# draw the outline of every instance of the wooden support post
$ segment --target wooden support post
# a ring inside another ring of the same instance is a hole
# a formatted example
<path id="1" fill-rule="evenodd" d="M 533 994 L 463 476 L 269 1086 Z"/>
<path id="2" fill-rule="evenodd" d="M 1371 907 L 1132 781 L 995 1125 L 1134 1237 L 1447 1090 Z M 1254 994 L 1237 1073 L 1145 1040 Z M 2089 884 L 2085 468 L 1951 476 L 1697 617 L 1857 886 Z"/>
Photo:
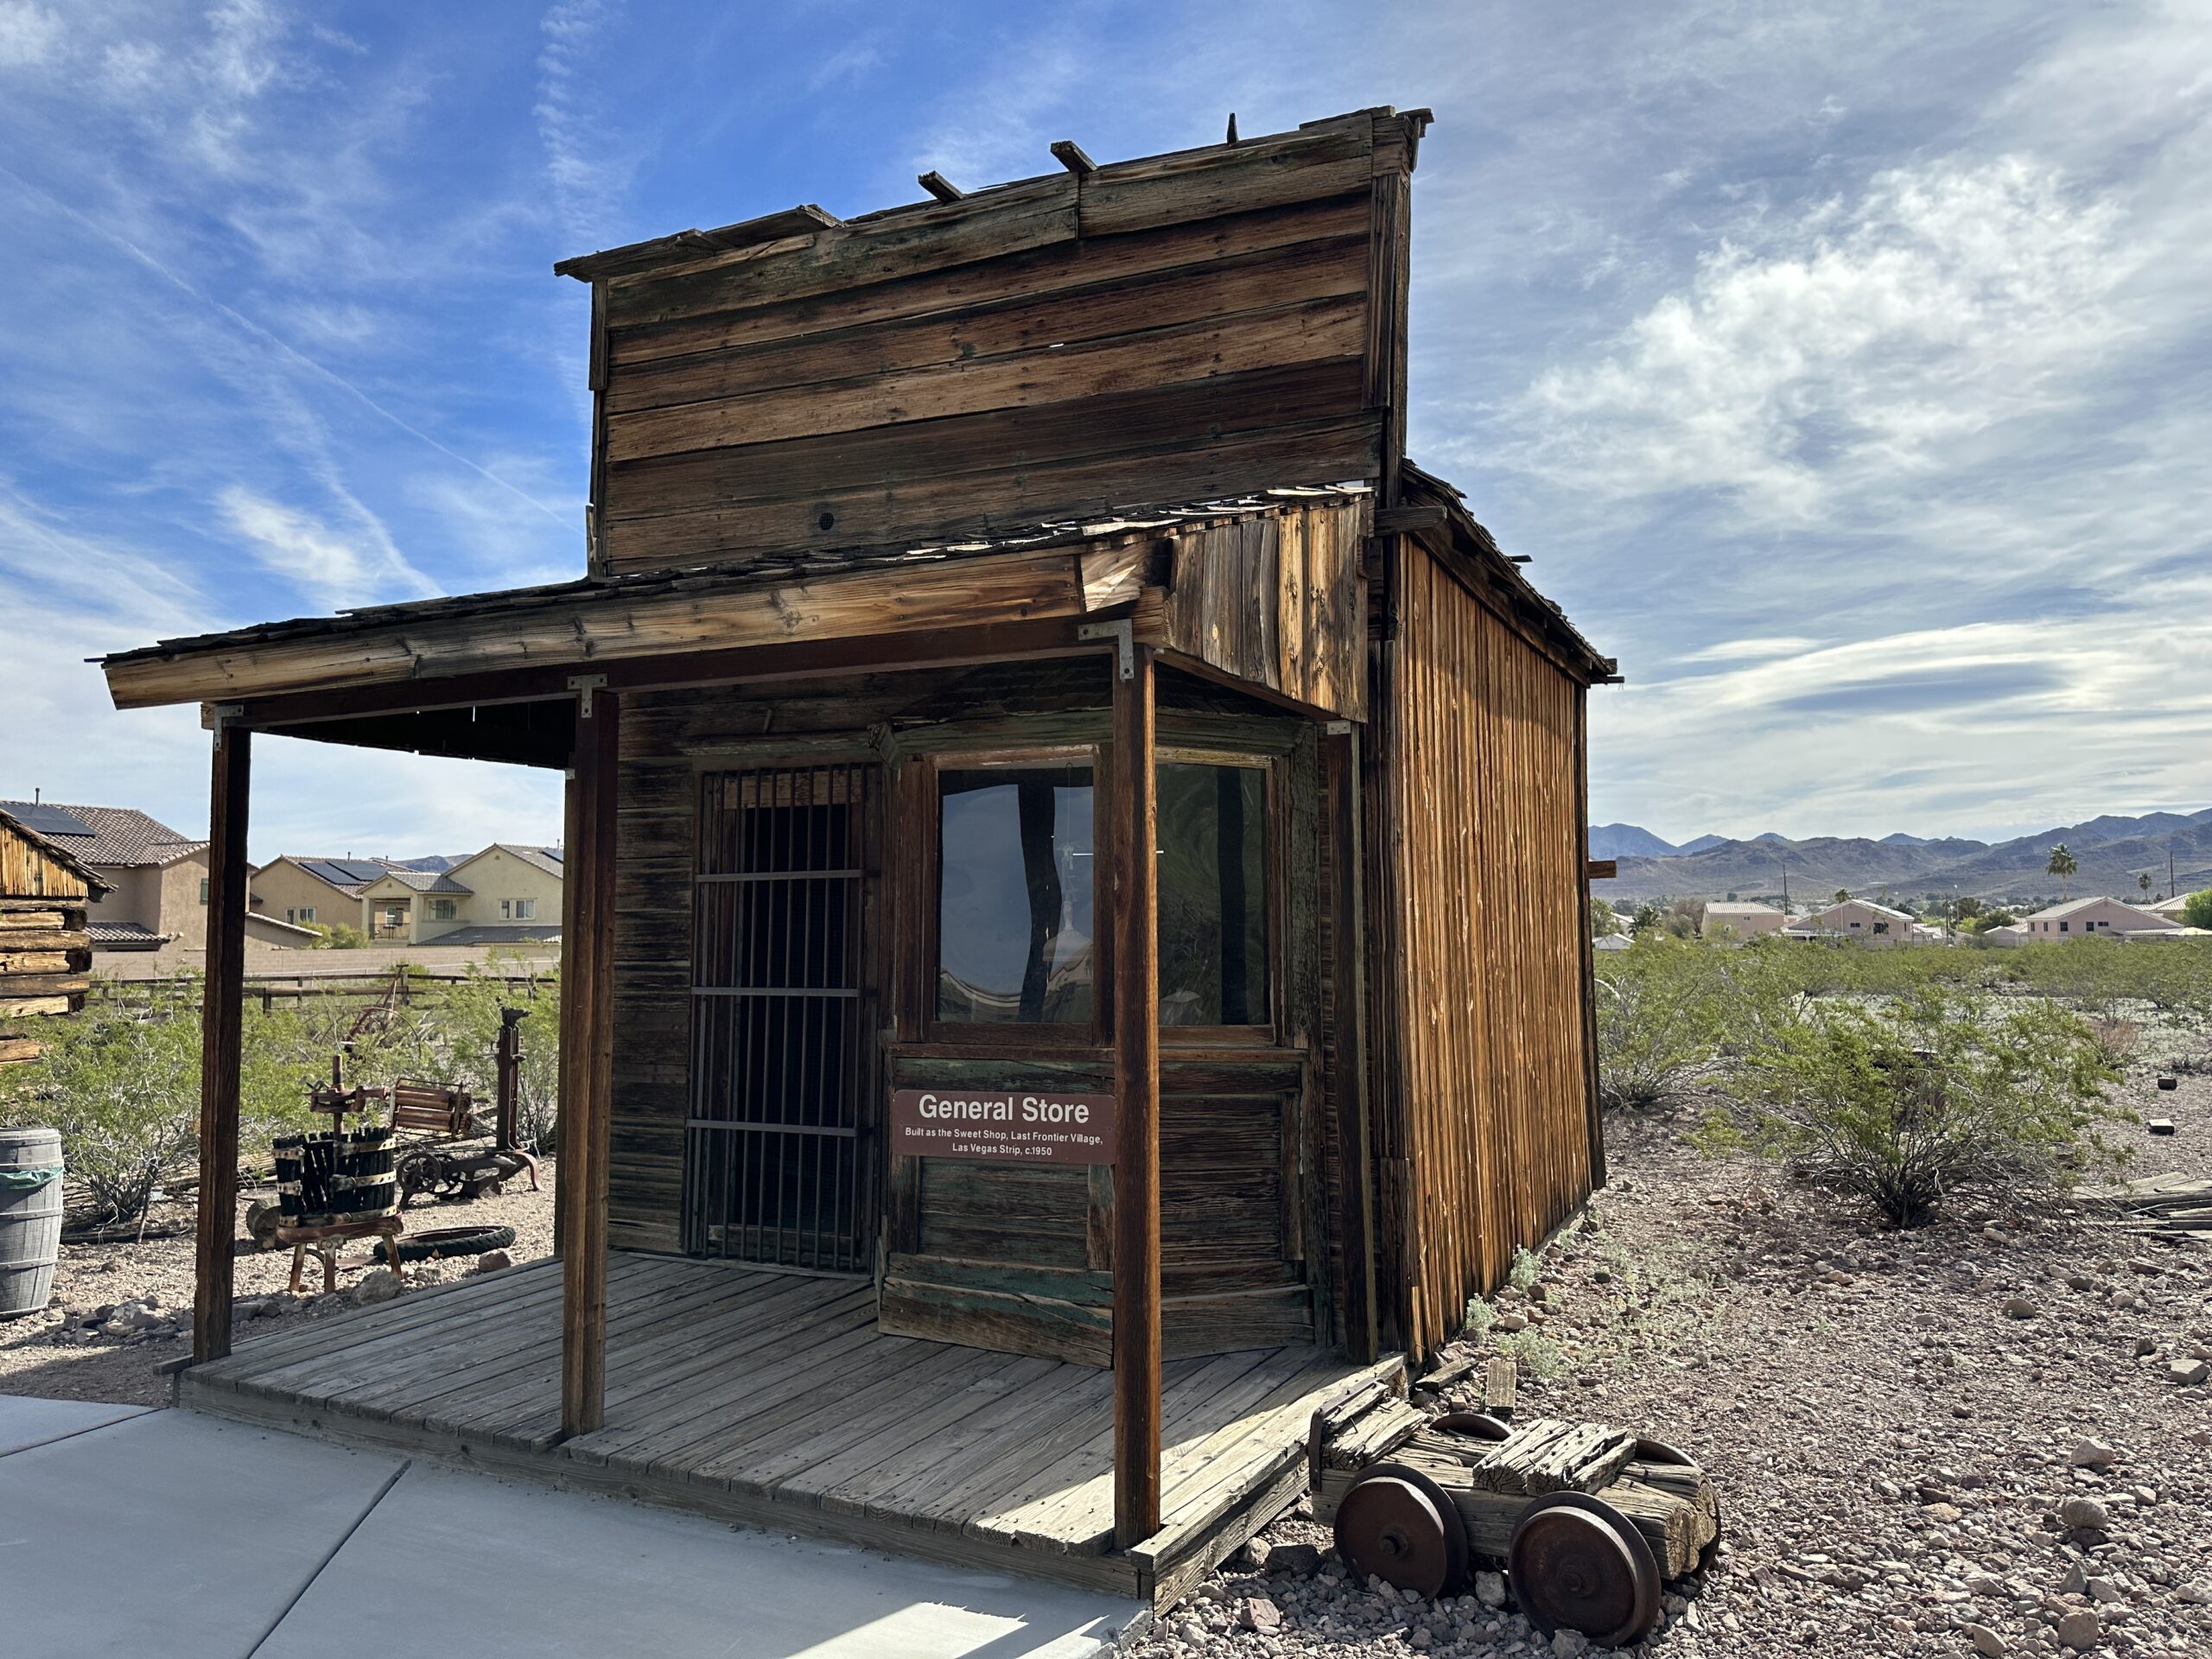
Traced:
<path id="1" fill-rule="evenodd" d="M 1609 1184 L 1599 1079 L 1594 944 L 1591 929 L 1591 879 L 1595 871 L 1587 856 L 1589 836 L 1587 690 L 1578 687 L 1574 693 L 1576 710 L 1573 748 L 1576 817 L 1574 827 L 1576 855 L 1585 874 L 1576 887 L 1579 906 L 1575 922 L 1580 940 L 1581 997 L 1580 1023 L 1584 1050 L 1583 1077 L 1590 1185 L 1593 1191 Z"/>
<path id="2" fill-rule="evenodd" d="M 569 845 L 564 855 L 561 1081 L 561 1154 L 556 1186 L 563 1266 L 562 1434 L 566 1439 L 600 1428 L 604 1411 L 608 1145 L 612 1071 L 613 953 L 615 819 L 619 760 L 619 697 L 600 687 L 582 689 L 568 803 Z"/>
<path id="3" fill-rule="evenodd" d="M 1155 660 L 1153 648 L 1138 644 L 1114 660 L 1110 930 L 1116 1096 L 1117 1103 L 1112 1343 L 1115 1393 L 1115 1529 L 1116 1547 L 1127 1550 L 1160 1530 L 1162 1357 L 1159 1184 L 1159 1075 L 1154 704 Z"/>
<path id="4" fill-rule="evenodd" d="M 248 870 L 246 854 L 251 750 L 250 733 L 216 711 L 211 792 L 207 936 L 202 1017 L 202 1066 L 193 1355 L 195 1364 L 221 1358 L 230 1353 L 234 1248 L 236 1235 L 243 988 Z"/>
<path id="5" fill-rule="evenodd" d="M 1366 1046 L 1365 920 L 1363 908 L 1363 856 L 1357 728 L 1325 740 L 1325 809 L 1329 815 L 1335 868 L 1325 874 L 1331 884 L 1332 1006 L 1334 1012 L 1335 1063 L 1332 1104 L 1339 1160 L 1341 1213 L 1337 1220 L 1344 1267 L 1345 1290 L 1343 1319 L 1347 1357 L 1361 1364 L 1372 1363 L 1379 1355 L 1379 1333 L 1376 1306 L 1375 1232 Z"/>

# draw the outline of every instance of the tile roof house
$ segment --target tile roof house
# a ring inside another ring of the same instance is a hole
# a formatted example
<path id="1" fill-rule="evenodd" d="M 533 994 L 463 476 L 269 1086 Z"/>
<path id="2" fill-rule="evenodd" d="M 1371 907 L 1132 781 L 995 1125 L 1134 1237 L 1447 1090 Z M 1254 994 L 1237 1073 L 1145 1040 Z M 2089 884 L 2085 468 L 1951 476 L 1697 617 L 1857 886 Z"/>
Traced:
<path id="1" fill-rule="evenodd" d="M 362 890 L 392 868 L 389 860 L 340 858 L 286 855 L 257 869 L 251 884 L 250 906 L 254 914 L 302 926 L 327 926 L 334 923 L 358 925 Z"/>
<path id="2" fill-rule="evenodd" d="M 1915 918 L 1907 912 L 1870 900 L 1850 899 L 1839 901 L 1786 931 L 1790 937 L 1821 938 L 1844 938 L 1872 946 L 1887 947 L 1916 944 Z"/>
<path id="3" fill-rule="evenodd" d="M 1743 938 L 1778 932 L 1786 925 L 1789 919 L 1785 912 L 1772 906 L 1754 902 L 1713 901 L 1706 905 L 1701 931 L 1710 938 L 1730 937 Z"/>
<path id="4" fill-rule="evenodd" d="M 560 938 L 563 861 L 560 849 L 495 843 L 443 872 L 391 868 L 359 890 L 362 924 L 373 943 L 510 944 Z"/>
<path id="5" fill-rule="evenodd" d="M 5 800 L 0 809 L 56 843 L 110 889 L 87 905 L 87 931 L 94 950 L 151 950 L 168 942 L 197 948 L 206 944 L 207 845 L 135 809 Z"/>

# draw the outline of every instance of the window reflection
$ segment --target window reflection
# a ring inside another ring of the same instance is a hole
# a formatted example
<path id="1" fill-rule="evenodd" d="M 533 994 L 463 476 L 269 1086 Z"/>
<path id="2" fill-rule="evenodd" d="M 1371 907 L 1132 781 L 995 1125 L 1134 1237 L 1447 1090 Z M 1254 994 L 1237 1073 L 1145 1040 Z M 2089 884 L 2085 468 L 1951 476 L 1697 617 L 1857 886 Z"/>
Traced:
<path id="1" fill-rule="evenodd" d="M 941 772 L 938 1019 L 951 1023 L 1087 1023 L 1094 1017 L 1093 778 L 1088 766 Z"/>
<path id="2" fill-rule="evenodd" d="M 1266 887 L 1265 772 L 1257 767 L 1166 762 L 1157 771 L 1158 907 L 1160 1023 L 1164 1026 L 1235 1026 L 1267 1024 L 1269 1019 Z"/>

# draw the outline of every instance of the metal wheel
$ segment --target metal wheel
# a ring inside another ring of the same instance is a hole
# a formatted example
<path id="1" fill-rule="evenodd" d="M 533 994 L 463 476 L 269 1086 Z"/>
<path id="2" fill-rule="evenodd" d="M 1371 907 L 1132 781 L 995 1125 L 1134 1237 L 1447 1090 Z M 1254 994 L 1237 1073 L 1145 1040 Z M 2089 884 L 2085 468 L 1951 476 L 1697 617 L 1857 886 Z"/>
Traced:
<path id="1" fill-rule="evenodd" d="M 1445 1413 L 1434 1419 L 1428 1427 L 1432 1429 L 1490 1441 L 1502 1441 L 1509 1438 L 1511 1432 L 1509 1426 L 1496 1417 L 1483 1412 L 1460 1410 Z"/>
<path id="2" fill-rule="evenodd" d="M 1507 1557 L 1508 1577 L 1522 1611 L 1547 1634 L 1563 1627 L 1580 1631 L 1599 1647 L 1626 1647 L 1641 1641 L 1656 1626 L 1661 1606 L 1662 1579 L 1649 1545 L 1630 1522 L 1599 1497 L 1567 1491 L 1548 1495 L 1529 1504 L 1513 1529 Z"/>
<path id="3" fill-rule="evenodd" d="M 1638 1459 L 1653 1464 L 1694 1468 L 1697 1466 L 1694 1459 L 1686 1453 L 1665 1442 L 1649 1438 L 1638 1438 L 1636 1452 Z"/>
<path id="4" fill-rule="evenodd" d="M 1466 1575 L 1467 1546 L 1464 1525 L 1450 1497 L 1426 1474 L 1402 1465 L 1382 1464 L 1365 1472 L 1340 1501 L 1335 1522 L 1335 1541 L 1338 1553 L 1363 1580 L 1371 1575 L 1431 1599 L 1456 1592 Z"/>

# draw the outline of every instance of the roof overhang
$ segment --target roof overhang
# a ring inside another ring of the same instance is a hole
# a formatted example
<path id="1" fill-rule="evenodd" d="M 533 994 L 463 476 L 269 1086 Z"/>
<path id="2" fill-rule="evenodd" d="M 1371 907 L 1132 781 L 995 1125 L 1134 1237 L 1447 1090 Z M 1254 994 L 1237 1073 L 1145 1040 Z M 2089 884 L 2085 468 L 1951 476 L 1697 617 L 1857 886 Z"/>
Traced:
<path id="1" fill-rule="evenodd" d="M 574 701 L 594 690 L 664 688 L 1014 657 L 1113 652 L 1117 645 L 1098 625 L 1124 620 L 1167 661 L 1313 714 L 1360 719 L 1364 709 L 1363 551 L 1372 524 L 1372 494 L 1363 486 L 1288 487 L 1231 500 L 1151 509 L 958 546 L 796 556 L 773 564 L 645 574 L 377 607 L 173 640 L 102 659 L 118 709 L 200 702 L 246 728 L 416 750 L 563 765 Z M 451 716 L 442 724 L 410 719 L 404 734 L 381 734 L 378 720 L 430 713 Z M 1290 581 L 1277 555 L 1287 534 L 1300 550 Z M 543 721 L 529 753 L 521 721 Z"/>

